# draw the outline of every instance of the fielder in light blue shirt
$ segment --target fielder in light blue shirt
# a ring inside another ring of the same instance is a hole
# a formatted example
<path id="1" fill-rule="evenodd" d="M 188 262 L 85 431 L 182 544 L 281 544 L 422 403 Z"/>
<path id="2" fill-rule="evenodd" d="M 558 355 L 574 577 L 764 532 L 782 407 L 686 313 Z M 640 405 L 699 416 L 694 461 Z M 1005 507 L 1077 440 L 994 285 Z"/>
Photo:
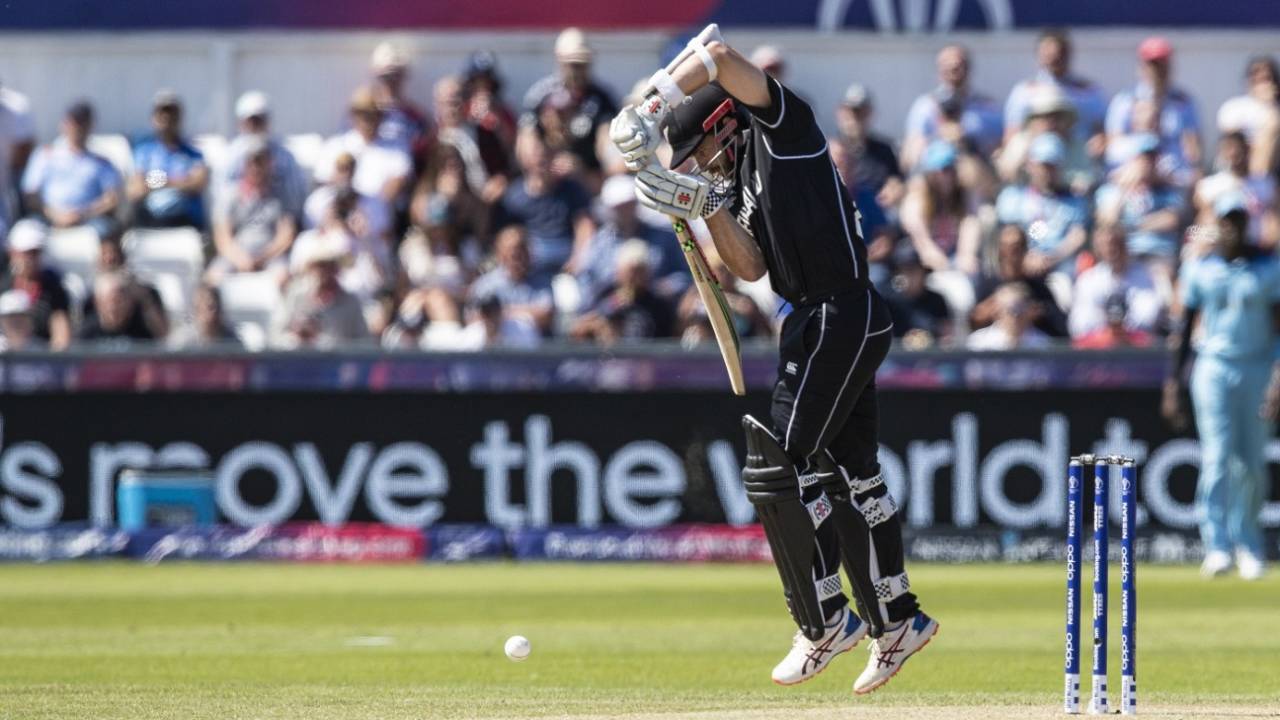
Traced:
<path id="1" fill-rule="evenodd" d="M 1184 266 L 1180 281 L 1186 313 L 1181 340 L 1175 352 L 1173 372 L 1164 389 L 1163 414 L 1177 427 L 1187 424 L 1181 401 L 1189 343 L 1197 317 L 1200 325 L 1196 362 L 1190 380 L 1190 392 L 1203 450 L 1196 500 L 1205 557 L 1202 572 L 1207 578 L 1228 572 L 1234 560 L 1243 579 L 1257 579 L 1265 572 L 1265 546 L 1258 518 L 1270 483 L 1265 451 L 1280 404 L 1280 266 L 1275 255 L 1262 255 L 1247 244 L 1248 215 L 1243 196 L 1231 193 L 1215 203 L 1218 236 L 1213 254 Z"/>

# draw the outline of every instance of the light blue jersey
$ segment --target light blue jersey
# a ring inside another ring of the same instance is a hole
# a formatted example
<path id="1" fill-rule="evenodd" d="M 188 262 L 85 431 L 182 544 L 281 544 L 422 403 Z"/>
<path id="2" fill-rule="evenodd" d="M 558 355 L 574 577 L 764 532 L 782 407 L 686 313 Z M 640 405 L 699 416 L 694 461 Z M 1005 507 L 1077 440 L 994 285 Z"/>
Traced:
<path id="1" fill-rule="evenodd" d="M 1201 318 L 1201 334 L 1196 348 L 1199 355 L 1224 359 L 1253 360 L 1269 362 L 1275 359 L 1276 345 L 1272 306 L 1280 302 L 1280 262 L 1273 256 L 1227 261 L 1216 255 L 1184 266 L 1181 278 L 1185 307 L 1199 311 Z"/>

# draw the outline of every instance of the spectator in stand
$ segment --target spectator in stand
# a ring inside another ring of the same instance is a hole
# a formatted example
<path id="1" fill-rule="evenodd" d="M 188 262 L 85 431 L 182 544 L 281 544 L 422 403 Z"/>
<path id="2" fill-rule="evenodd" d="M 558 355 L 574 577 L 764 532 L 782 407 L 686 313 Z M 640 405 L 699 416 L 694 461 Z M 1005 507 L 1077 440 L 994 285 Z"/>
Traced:
<path id="1" fill-rule="evenodd" d="M 1029 251 L 1026 235 L 1019 225 L 1004 225 L 998 233 L 997 266 L 995 274 L 983 278 L 978 284 L 975 295 L 977 301 L 970 315 L 970 326 L 975 329 L 989 326 L 998 315 L 999 304 L 995 297 L 999 288 L 1010 285 L 1020 285 L 1026 292 L 1032 322 L 1043 333 L 1051 337 L 1067 337 L 1067 320 L 1043 277 L 1027 274 L 1026 263 Z"/>
<path id="2" fill-rule="evenodd" d="M 598 174 L 589 173 L 579 157 L 572 149 L 576 139 L 572 129 L 574 107 L 572 99 L 568 91 L 562 89 L 547 96 L 537 111 L 537 135 L 546 146 L 551 157 L 551 173 L 558 178 L 572 178 L 585 185 L 590 190 L 594 190 L 594 183 L 598 181 Z"/>
<path id="3" fill-rule="evenodd" d="M 918 164 L 919 173 L 910 179 L 901 212 L 901 224 L 911 240 L 922 263 L 935 272 L 957 271 L 963 277 L 974 277 L 979 272 L 978 255 L 981 233 L 980 223 L 976 215 L 978 201 L 960 183 L 957 170 L 957 153 L 952 145 L 944 141 L 934 141 L 928 148 Z"/>
<path id="4" fill-rule="evenodd" d="M 93 110 L 87 102 L 79 101 L 69 107 L 60 125 L 61 138 L 33 153 L 22 179 L 22 190 L 27 211 L 40 216 L 57 228 L 89 224 L 106 227 L 115 223 L 113 216 L 121 200 L 121 178 L 109 161 L 89 151 L 85 145 L 93 127 Z"/>
<path id="5" fill-rule="evenodd" d="M 154 134 L 136 145 L 133 154 L 133 174 L 129 179 L 127 190 L 130 201 L 134 203 L 134 223 L 144 227 L 173 227 L 182 226 L 203 227 L 206 222 L 203 195 L 209 181 L 209 170 L 200 152 L 181 136 L 182 108 L 179 97 L 172 90 L 161 90 L 154 96 L 151 119 Z"/>
<path id="6" fill-rule="evenodd" d="M 978 351 L 1000 351 L 1020 349 L 1042 349 L 1052 346 L 1051 339 L 1034 326 L 1032 303 L 1024 286 L 1015 283 L 1001 286 L 990 299 L 994 305 L 994 318 L 991 324 L 970 334 L 966 342 L 967 349 Z"/>
<path id="7" fill-rule="evenodd" d="M 161 338 L 167 336 L 170 328 L 168 316 L 161 296 L 154 286 L 142 282 L 129 267 L 119 231 L 99 236 L 98 257 L 95 276 L 116 275 L 123 285 L 129 310 L 124 325 L 124 334 L 132 338 L 144 339 Z M 101 324 L 98 320 L 98 299 L 95 292 L 83 300 L 81 335 L 90 328 L 95 328 L 94 332 L 101 332 Z"/>
<path id="8" fill-rule="evenodd" d="M 1195 175 L 1202 159 L 1198 117 L 1194 103 L 1189 94 L 1171 84 L 1172 47 L 1164 37 L 1152 36 L 1143 41 L 1138 48 L 1139 66 L 1139 83 L 1131 90 L 1121 91 L 1111 100 L 1106 119 L 1109 165 L 1115 166 L 1130 159 L 1123 151 L 1126 136 L 1137 133 L 1156 132 L 1160 138 L 1162 151 L 1170 154 L 1170 171 L 1188 169 L 1178 180 L 1179 184 L 1188 184 L 1196 180 Z"/>
<path id="9" fill-rule="evenodd" d="M 1029 117 L 1034 112 L 1035 98 L 1047 90 L 1066 99 L 1063 104 L 1071 107 L 1076 119 L 1071 136 L 1064 136 L 1064 140 L 1075 140 L 1087 153 L 1088 158 L 1096 160 L 1102 156 L 1106 141 L 1104 128 L 1107 105 L 1106 96 L 1094 83 L 1071 72 L 1072 48 L 1069 35 L 1062 28 L 1043 31 L 1037 41 L 1036 52 L 1039 69 L 1034 77 L 1018 82 L 1011 91 L 1004 108 L 1004 127 L 1006 143 L 1028 123 Z"/>
<path id="10" fill-rule="evenodd" d="M 376 131 L 377 137 L 388 146 L 396 148 L 418 162 L 423 160 L 430 144 L 431 129 L 426 113 L 405 96 L 404 89 L 408 74 L 409 57 L 401 48 L 390 42 L 383 42 L 376 47 L 371 56 L 370 69 L 372 75 L 371 96 L 379 112 L 379 120 Z"/>
<path id="11" fill-rule="evenodd" d="M 562 272 L 574 274 L 582 268 L 586 258 L 586 252 L 596 228 L 590 213 L 590 198 L 584 188 L 571 178 L 555 178 L 551 171 L 550 156 L 544 143 L 535 135 L 523 136 L 517 148 L 519 162 L 524 174 L 509 186 L 497 206 L 498 226 L 521 224 L 528 229 L 533 275 L 548 282 L 556 274 Z"/>
<path id="12" fill-rule="evenodd" d="M 434 149 L 415 192 L 410 211 L 412 226 L 399 248 L 400 264 L 412 286 L 419 289 L 441 288 L 457 301 L 464 299 L 466 285 L 473 276 L 485 251 L 482 242 L 488 235 L 489 210 L 466 184 L 464 164 L 456 149 L 444 142 Z"/>
<path id="13" fill-rule="evenodd" d="M 349 189 L 335 196 L 329 212 L 322 223 L 298 236 L 289 259 L 290 272 L 295 276 L 306 273 L 310 259 L 320 252 L 329 248 L 340 248 L 343 255 L 343 266 L 339 273 L 339 281 L 344 291 L 354 296 L 372 312 L 378 295 L 396 284 L 396 275 L 390 246 L 385 236 L 375 233 L 361 212 L 358 194 Z"/>
<path id="14" fill-rule="evenodd" d="M 383 199 L 361 193 L 354 186 L 357 165 L 354 156 L 345 152 L 338 155 L 333 164 L 333 172 L 328 183 L 316 188 L 307 199 L 304 212 L 306 227 L 311 228 L 317 227 L 328 221 L 333 212 L 335 200 L 340 196 L 352 193 L 356 194 L 358 211 L 369 232 L 390 238 L 392 230 L 392 219 L 389 206 Z"/>
<path id="15" fill-rule="evenodd" d="M 859 200 L 860 209 L 865 205 L 861 198 L 870 196 L 883 212 L 889 212 L 897 208 L 905 193 L 905 186 L 897 157 L 890 140 L 870 131 L 873 108 L 871 93 L 862 85 L 855 82 L 847 88 L 842 101 L 836 110 L 836 120 L 839 133 L 838 138 L 847 154 L 852 170 L 846 184 Z"/>
<path id="16" fill-rule="evenodd" d="M 1075 283 L 1069 317 L 1069 329 L 1072 337 L 1077 340 L 1106 328 L 1111 321 L 1108 304 L 1117 295 L 1123 303 L 1121 318 L 1125 329 L 1142 333 L 1149 337 L 1160 330 L 1164 321 L 1165 301 L 1150 271 L 1143 264 L 1131 262 L 1123 229 L 1114 225 L 1102 225 L 1094 232 L 1093 247 L 1098 263 L 1080 274 Z"/>
<path id="17" fill-rule="evenodd" d="M 169 347 L 176 349 L 189 350 L 213 348 L 238 349 L 242 345 L 238 336 L 225 319 L 221 296 L 215 287 L 202 283 L 195 290 L 193 296 L 193 315 L 191 325 L 183 327 L 169 336 Z"/>
<path id="18" fill-rule="evenodd" d="M 953 340 L 953 324 L 951 312 L 945 299 L 938 293 L 925 287 L 929 270 L 922 264 L 914 247 L 908 242 L 902 242 L 894 252 L 893 261 L 895 272 L 891 282 L 891 288 L 885 296 L 892 317 L 894 337 L 899 338 L 907 349 L 921 349 L 940 345 L 949 346 Z"/>
<path id="19" fill-rule="evenodd" d="M 1249 216 L 1248 241 L 1262 249 L 1274 251 L 1280 242 L 1280 210 L 1275 177 L 1269 174 L 1255 175 L 1250 172 L 1251 164 L 1250 146 L 1245 134 L 1239 130 L 1226 133 L 1219 138 L 1217 164 L 1218 172 L 1202 179 L 1196 186 L 1193 199 L 1196 210 L 1196 223 L 1204 228 L 1216 224 L 1213 208 L 1218 199 L 1232 193 L 1243 196 Z"/>
<path id="20" fill-rule="evenodd" d="M 714 244 L 703 245 L 709 269 L 720 283 L 728 306 L 733 316 L 734 326 L 740 338 L 768 338 L 773 336 L 773 328 L 768 319 L 755 300 L 740 290 L 738 278 L 731 273 L 716 251 Z M 685 348 L 715 342 L 714 330 L 707 314 L 707 309 L 695 287 L 690 286 L 679 299 L 676 309 L 676 330 Z"/>
<path id="21" fill-rule="evenodd" d="M 217 199 L 212 219 L 213 241 L 218 255 L 210 264 L 207 277 L 209 282 L 216 286 L 227 273 L 270 271 L 283 274 L 286 258 L 297 233 L 297 223 L 286 198 L 280 194 L 282 185 L 275 181 L 274 152 L 262 137 L 253 135 L 253 140 L 242 145 L 244 167 L 239 181 Z"/>
<path id="22" fill-rule="evenodd" d="M 297 219 L 301 216 L 310 181 L 292 154 L 270 131 L 270 99 L 264 92 L 250 91 L 241 95 L 235 106 L 239 132 L 228 145 L 227 159 L 222 176 L 218 182 L 215 203 L 221 195 L 236 192 L 244 172 L 249 151 L 257 149 L 264 142 L 268 148 L 271 157 L 273 196 L 283 199 L 287 211 Z"/>
<path id="23" fill-rule="evenodd" d="M 611 345 L 617 342 L 672 337 L 675 329 L 675 312 L 671 302 L 658 296 L 651 289 L 652 268 L 648 246 L 641 240 L 630 240 L 619 249 L 617 255 L 617 271 L 614 283 L 595 298 L 588 311 L 575 321 L 570 331 L 572 337 L 579 340 L 588 340 L 604 345 Z"/>
<path id="24" fill-rule="evenodd" d="M 348 255 L 348 248 L 341 243 L 341 239 L 328 235 L 321 241 L 295 246 L 295 253 L 304 248 L 306 253 L 299 256 L 298 263 L 305 270 L 290 281 L 283 301 L 272 318 L 270 338 L 272 346 L 284 349 L 311 348 L 330 348 L 342 345 L 368 342 L 370 336 L 360 301 L 344 289 L 339 280 L 340 264 Z"/>
<path id="25" fill-rule="evenodd" d="M 490 203 L 500 197 L 507 187 L 507 178 L 501 175 L 490 175 L 482 150 L 482 136 L 489 133 L 470 122 L 465 113 L 462 81 L 454 76 L 447 76 L 438 80 L 434 88 L 435 113 L 438 143 L 450 145 L 455 149 L 465 168 L 465 179 L 473 194 Z M 501 144 L 495 137 L 485 141 L 490 145 Z"/>
<path id="26" fill-rule="evenodd" d="M 0 85 L 0 235 L 4 234 L 18 215 L 18 182 L 34 147 L 35 131 L 27 97 L 6 86 Z"/>
<path id="27" fill-rule="evenodd" d="M 513 157 L 517 127 L 516 117 L 501 95 L 503 82 L 497 71 L 497 60 L 493 51 L 482 50 L 471 53 L 463 73 L 464 115 L 470 123 L 479 129 L 478 138 L 481 153 L 489 175 L 508 176 L 513 168 Z"/>
<path id="28" fill-rule="evenodd" d="M 349 155 L 356 162 L 350 184 L 360 195 L 381 202 L 385 207 L 380 213 L 390 217 L 412 181 L 413 163 L 408 152 L 399 143 L 379 137 L 384 113 L 368 88 L 359 88 L 348 103 L 353 128 L 326 141 L 315 171 L 316 181 L 327 184 L 333 181 L 338 171 L 338 161 L 344 155 Z"/>
<path id="29" fill-rule="evenodd" d="M 15 290 L 25 293 L 30 303 L 29 312 L 33 323 L 35 336 L 55 351 L 65 349 L 70 343 L 72 332 L 69 312 L 70 300 L 62 282 L 61 274 L 43 264 L 43 250 L 47 242 L 48 228 L 41 222 L 31 219 L 24 219 L 15 223 L 9 232 L 6 243 L 8 252 L 8 273 L 0 278 L 0 294 Z"/>
<path id="30" fill-rule="evenodd" d="M 475 298 L 468 306 L 470 321 L 457 336 L 450 338 L 446 344 L 430 337 L 423 340 L 426 349 L 454 351 L 477 351 L 494 348 L 525 349 L 536 347 L 541 341 L 540 333 L 524 318 L 510 314 L 499 296 L 488 295 Z"/>
<path id="31" fill-rule="evenodd" d="M 109 271 L 95 275 L 92 301 L 94 312 L 85 318 L 78 335 L 79 340 L 93 343 L 114 342 L 118 343 L 149 342 L 163 339 L 168 330 L 167 321 L 162 307 L 157 306 L 145 287 L 135 282 L 130 274 L 122 271 Z"/>
<path id="32" fill-rule="evenodd" d="M 854 189 L 855 178 L 860 163 L 852 154 L 847 144 L 838 137 L 828 138 L 828 149 L 831 159 L 841 180 L 850 191 L 861 215 L 862 234 L 867 247 L 868 277 L 876 287 L 886 286 L 890 273 L 888 261 L 900 231 L 896 224 L 891 224 L 885 210 L 877 201 L 876 194 L 865 187 Z"/>
<path id="33" fill-rule="evenodd" d="M 1078 349 L 1099 350 L 1137 347 L 1142 348 L 1151 347 L 1155 341 L 1154 335 L 1148 331 L 1131 327 L 1128 318 L 1128 303 L 1123 293 L 1115 293 L 1105 298 L 1103 312 L 1105 324 L 1085 334 L 1073 337 L 1072 346 Z"/>
<path id="34" fill-rule="evenodd" d="M 1256 151 L 1250 166 L 1250 173 L 1256 176 L 1269 175 L 1275 169 L 1277 137 L 1280 132 L 1280 67 L 1271 56 L 1255 56 L 1248 61 L 1246 70 L 1247 94 L 1228 99 L 1220 108 L 1217 117 L 1218 130 L 1223 133 L 1241 132 Z"/>
<path id="35" fill-rule="evenodd" d="M 32 302 L 26 292 L 18 289 L 12 289 L 0 294 L 0 352 L 37 351 L 45 349 L 45 344 L 35 336 L 32 315 Z"/>
<path id="36" fill-rule="evenodd" d="M 591 76 L 591 66 L 594 54 L 582 31 L 576 28 L 568 28 L 558 35 L 554 50 L 559 71 L 536 82 L 525 95 L 523 105 L 525 115 L 521 118 L 522 138 L 538 132 L 538 114 L 549 96 L 562 91 L 567 93 L 567 127 L 572 137 L 570 150 L 585 171 L 589 185 L 599 187 L 601 164 L 596 148 L 598 144 L 608 143 L 608 125 L 619 110 L 611 94 Z"/>
<path id="37" fill-rule="evenodd" d="M 1157 279 L 1168 287 L 1172 286 L 1174 268 L 1180 249 L 1179 244 L 1185 208 L 1185 194 L 1157 172 L 1159 138 L 1149 133 L 1137 147 L 1138 153 L 1122 171 L 1122 180 L 1110 182 L 1098 189 L 1095 199 L 1097 221 L 1103 225 L 1119 225 L 1127 235 L 1129 255 L 1150 268 Z"/>
<path id="38" fill-rule="evenodd" d="M 606 180 L 600 196 L 603 223 L 590 244 L 582 270 L 577 276 L 582 297 L 595 298 L 612 282 L 616 271 L 616 256 L 619 249 L 631 239 L 641 239 L 650 248 L 655 292 L 667 298 L 677 298 L 689 287 L 692 281 L 678 243 L 669 224 L 661 228 L 642 221 L 638 214 L 638 203 L 636 199 L 634 179 L 628 175 L 615 175 Z"/>
<path id="39" fill-rule="evenodd" d="M 529 242 L 524 228 L 518 225 L 510 225 L 500 230 L 495 241 L 495 253 L 496 267 L 476 280 L 470 290 L 471 301 L 475 303 L 489 297 L 496 297 L 501 302 L 504 317 L 526 321 L 544 335 L 550 333 L 555 310 L 550 280 L 532 273 Z"/>
<path id="40" fill-rule="evenodd" d="M 784 82 L 787 68 L 784 56 L 776 46 L 767 44 L 759 46 L 753 50 L 750 56 L 750 62 L 762 71 L 780 82 Z"/>
<path id="41" fill-rule="evenodd" d="M 1063 141 L 1066 151 L 1062 172 L 1064 179 L 1075 195 L 1084 196 L 1094 187 L 1096 180 L 1095 161 L 1086 153 L 1086 147 L 1073 129 L 1079 125 L 1076 110 L 1067 94 L 1055 86 L 1045 86 L 1029 92 L 1023 114 L 1024 123 L 1021 129 L 1006 127 L 1006 142 L 999 152 L 994 166 L 1002 182 L 1012 184 L 1025 181 L 1025 171 L 1028 151 L 1032 142 L 1041 135 L 1053 134 Z"/>
<path id="42" fill-rule="evenodd" d="M 968 51 L 959 45 L 949 45 L 938 53 L 937 62 L 940 84 L 933 91 L 917 98 L 907 114 L 901 159 L 904 169 L 914 169 L 930 142 L 940 139 L 965 148 L 984 158 L 989 157 L 1000 144 L 1003 134 L 1000 110 L 990 98 L 973 90 L 970 85 L 971 64 Z"/>
<path id="43" fill-rule="evenodd" d="M 1037 137 L 1030 143 L 1027 154 L 1028 183 L 1009 186 L 1002 190 L 997 200 L 997 215 L 1001 224 L 1016 224 L 1030 241 L 1030 251 L 1025 261 L 1026 271 L 1036 277 L 1055 271 L 1074 276 L 1076 256 L 1087 240 L 1086 224 L 1088 219 L 1085 201 L 1071 194 L 1061 180 L 1061 168 L 1066 159 L 1066 146 L 1058 136 L 1046 133 Z"/>

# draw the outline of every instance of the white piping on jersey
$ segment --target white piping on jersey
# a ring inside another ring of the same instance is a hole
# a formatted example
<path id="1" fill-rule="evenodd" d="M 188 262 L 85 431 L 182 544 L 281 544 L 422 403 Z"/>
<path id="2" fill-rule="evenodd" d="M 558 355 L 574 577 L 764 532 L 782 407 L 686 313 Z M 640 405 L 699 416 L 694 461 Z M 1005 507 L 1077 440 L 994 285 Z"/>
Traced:
<path id="1" fill-rule="evenodd" d="M 827 418 L 818 434 L 815 442 L 817 443 L 811 454 L 817 452 L 822 449 L 821 441 L 838 407 L 843 394 L 853 373 L 856 369 L 868 337 L 872 305 L 870 288 L 867 292 L 867 313 L 862 341 L 839 391 L 836 395 Z"/>
<path id="2" fill-rule="evenodd" d="M 814 152 L 809 154 L 795 155 L 778 155 L 773 151 L 766 134 L 761 133 L 761 137 L 768 152 L 773 158 L 780 160 L 803 159 L 810 159 L 820 156 L 828 150 L 828 145 L 825 141 L 821 148 Z"/>
<path id="3" fill-rule="evenodd" d="M 827 314 L 826 309 L 826 302 L 822 306 L 822 314 L 819 339 L 808 359 L 805 371 L 793 401 L 793 408 L 784 437 L 784 452 L 789 446 L 789 437 L 799 405 L 799 401 L 803 391 L 812 366 L 812 361 L 821 347 L 825 334 Z M 801 331 L 803 340 L 803 327 Z"/>
<path id="4" fill-rule="evenodd" d="M 843 203 L 843 196 L 841 192 L 841 184 L 833 160 L 830 165 L 833 176 L 835 187 L 837 202 L 840 208 L 842 223 L 851 257 L 853 263 L 854 277 L 857 280 L 860 276 L 858 262 L 855 249 L 849 231 L 846 214 Z"/>
<path id="5" fill-rule="evenodd" d="M 882 334 L 891 330 L 895 327 L 891 322 L 888 326 L 878 331 L 868 333 L 868 337 L 877 335 Z"/>
<path id="6" fill-rule="evenodd" d="M 760 119 L 761 124 L 772 129 L 776 129 L 781 123 L 785 115 L 786 110 L 785 103 L 785 95 L 779 82 L 774 78 L 768 76 L 768 80 L 778 85 L 780 101 L 780 111 L 777 120 L 773 123 L 768 123 Z"/>

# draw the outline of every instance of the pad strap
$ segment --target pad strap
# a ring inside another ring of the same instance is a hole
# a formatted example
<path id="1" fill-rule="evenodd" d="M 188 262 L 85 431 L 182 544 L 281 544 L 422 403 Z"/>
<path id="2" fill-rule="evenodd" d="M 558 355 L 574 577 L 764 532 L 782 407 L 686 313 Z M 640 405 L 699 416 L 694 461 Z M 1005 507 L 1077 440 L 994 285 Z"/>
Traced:
<path id="1" fill-rule="evenodd" d="M 878 498 L 870 498 L 856 506 L 866 520 L 869 527 L 873 528 L 886 521 L 896 512 L 897 506 L 891 495 L 887 493 Z"/>
<path id="2" fill-rule="evenodd" d="M 846 477 L 851 492 L 856 495 L 864 493 L 877 487 L 883 484 L 882 474 L 878 474 L 870 478 L 864 479 Z"/>
<path id="3" fill-rule="evenodd" d="M 821 493 L 815 500 L 805 504 L 815 528 L 819 527 L 832 512 L 832 505 L 825 493 Z"/>
<path id="4" fill-rule="evenodd" d="M 888 602 L 908 592 L 910 587 L 906 571 L 898 575 L 885 577 L 875 581 L 874 584 L 877 597 L 881 602 Z"/>
<path id="5" fill-rule="evenodd" d="M 817 580 L 815 584 L 819 600 L 823 601 L 840 595 L 842 591 L 842 585 L 841 578 L 838 572 L 837 573 L 821 579 Z"/>

